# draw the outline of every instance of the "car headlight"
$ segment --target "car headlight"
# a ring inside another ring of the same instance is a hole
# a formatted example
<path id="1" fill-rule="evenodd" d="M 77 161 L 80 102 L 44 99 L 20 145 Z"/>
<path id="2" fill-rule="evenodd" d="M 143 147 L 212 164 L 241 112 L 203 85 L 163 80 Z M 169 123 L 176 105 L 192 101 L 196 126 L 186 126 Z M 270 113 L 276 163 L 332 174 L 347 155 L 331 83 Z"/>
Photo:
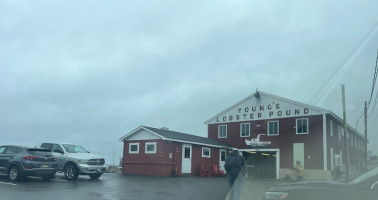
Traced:
<path id="1" fill-rule="evenodd" d="M 268 200 L 281 200 L 286 199 L 289 195 L 289 193 L 281 192 L 266 192 L 265 195 L 265 199 Z"/>
<path id="2" fill-rule="evenodd" d="M 87 164 L 89 160 L 87 159 L 82 159 L 84 160 L 79 160 L 77 161 L 79 165 L 80 164 Z"/>

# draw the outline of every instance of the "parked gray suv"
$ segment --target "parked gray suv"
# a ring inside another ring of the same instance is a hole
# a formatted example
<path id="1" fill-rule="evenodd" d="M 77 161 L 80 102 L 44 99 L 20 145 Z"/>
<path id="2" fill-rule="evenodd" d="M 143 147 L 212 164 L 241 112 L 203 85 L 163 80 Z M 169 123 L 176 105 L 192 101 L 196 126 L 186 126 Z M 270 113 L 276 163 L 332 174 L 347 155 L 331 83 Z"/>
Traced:
<path id="1" fill-rule="evenodd" d="M 57 163 L 56 162 L 56 158 L 51 155 L 53 154 L 45 149 L 37 148 L 31 148 L 19 146 L 9 145 L 4 146 L 0 146 L 0 175 L 7 175 L 11 181 L 16 181 L 22 177 L 31 176 L 39 176 L 46 180 L 53 179 L 56 172 Z"/>
<path id="2" fill-rule="evenodd" d="M 106 172 L 105 161 L 103 157 L 92 154 L 83 148 L 82 146 L 70 144 L 50 143 L 43 143 L 39 146 L 42 148 L 48 149 L 52 152 L 53 156 L 57 158 L 57 170 L 63 172 L 67 180 L 76 180 L 79 175 L 89 175 L 91 179 L 98 179 L 102 174 Z"/>

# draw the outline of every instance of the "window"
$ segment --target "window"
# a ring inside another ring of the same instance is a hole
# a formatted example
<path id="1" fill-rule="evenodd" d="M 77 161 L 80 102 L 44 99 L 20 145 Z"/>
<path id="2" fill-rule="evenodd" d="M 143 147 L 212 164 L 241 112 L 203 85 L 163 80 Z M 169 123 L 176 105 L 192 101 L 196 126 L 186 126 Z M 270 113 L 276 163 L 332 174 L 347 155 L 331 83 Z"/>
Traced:
<path id="1" fill-rule="evenodd" d="M 219 151 L 221 152 L 220 160 L 223 161 L 227 160 L 226 159 L 226 151 L 224 150 Z"/>
<path id="2" fill-rule="evenodd" d="M 210 148 L 202 147 L 202 157 L 209 158 L 210 158 L 210 152 L 211 152 Z"/>
<path id="3" fill-rule="evenodd" d="M 158 143 L 154 142 L 148 142 L 146 143 L 145 144 L 145 153 L 148 154 L 155 154 L 156 152 L 156 144 Z"/>
<path id="4" fill-rule="evenodd" d="M 341 140 L 341 126 L 338 125 L 338 139 Z"/>
<path id="5" fill-rule="evenodd" d="M 353 146 L 353 136 L 352 134 L 350 140 L 351 144 L 349 145 Z"/>
<path id="6" fill-rule="evenodd" d="M 129 153 L 132 154 L 138 154 L 139 152 L 139 143 L 130 143 L 129 146 Z"/>
<path id="7" fill-rule="evenodd" d="M 50 150 L 51 151 L 52 144 L 46 143 L 44 143 L 39 147 Z"/>
<path id="8" fill-rule="evenodd" d="M 2 154 L 4 152 L 5 148 L 6 147 L 0 147 L 0 154 Z"/>
<path id="9" fill-rule="evenodd" d="M 333 136 L 333 122 L 334 121 L 330 120 L 330 136 Z"/>
<path id="10" fill-rule="evenodd" d="M 53 144 L 51 150 L 51 152 L 62 153 L 64 152 L 62 148 L 57 144 Z"/>
<path id="11" fill-rule="evenodd" d="M 218 128 L 218 138 L 227 138 L 227 125 L 219 125 Z"/>
<path id="12" fill-rule="evenodd" d="M 14 147 L 7 147 L 4 152 L 4 154 L 16 154 L 22 151 L 20 148 Z"/>
<path id="13" fill-rule="evenodd" d="M 296 133 L 299 134 L 308 134 L 308 118 L 300 118 L 302 119 L 297 119 L 296 122 Z"/>
<path id="14" fill-rule="evenodd" d="M 191 147 L 185 147 L 184 150 L 184 158 L 191 158 Z"/>
<path id="15" fill-rule="evenodd" d="M 268 121 L 268 136 L 280 135 L 279 134 L 279 121 Z"/>
<path id="16" fill-rule="evenodd" d="M 250 135 L 250 124 L 248 123 L 241 123 L 240 126 L 240 137 L 249 137 Z"/>

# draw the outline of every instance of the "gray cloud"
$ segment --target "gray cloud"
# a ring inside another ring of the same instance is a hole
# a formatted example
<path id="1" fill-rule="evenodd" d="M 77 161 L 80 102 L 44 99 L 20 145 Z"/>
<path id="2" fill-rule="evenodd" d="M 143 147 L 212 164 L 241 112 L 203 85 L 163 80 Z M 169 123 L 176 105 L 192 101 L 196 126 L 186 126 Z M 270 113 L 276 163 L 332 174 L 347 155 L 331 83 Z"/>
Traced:
<path id="1" fill-rule="evenodd" d="M 42 141 L 57 140 L 82 144 L 92 151 L 106 155 L 109 161 L 114 146 L 118 158 L 122 154 L 122 145 L 117 141 L 120 137 L 142 124 L 157 127 L 167 126 L 174 130 L 205 136 L 208 130 L 202 122 L 252 93 L 258 88 L 263 91 L 310 104 L 315 95 L 345 58 L 377 20 L 376 1 L 355 2 L 313 2 L 287 1 L 283 2 L 239 1 L 186 2 L 110 1 L 1 1 L 0 6 L 0 116 L 0 130 L 4 144 L 17 143 L 32 145 Z M 378 37 L 376 34 L 339 81 L 321 106 L 331 110 L 341 116 L 341 84 L 346 84 L 347 89 L 348 121 L 354 125 L 363 109 L 363 101 L 368 99 L 373 75 Z M 378 139 L 372 131 L 370 147 L 376 152 Z M 372 115 L 371 130 L 374 130 L 376 118 Z"/>

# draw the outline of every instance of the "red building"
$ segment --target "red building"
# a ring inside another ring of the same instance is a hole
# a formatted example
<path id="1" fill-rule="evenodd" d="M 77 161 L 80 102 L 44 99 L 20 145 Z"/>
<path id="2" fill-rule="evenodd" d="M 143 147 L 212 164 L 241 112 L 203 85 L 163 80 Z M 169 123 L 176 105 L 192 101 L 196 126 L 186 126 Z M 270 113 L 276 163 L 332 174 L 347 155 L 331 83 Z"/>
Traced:
<path id="1" fill-rule="evenodd" d="M 329 110 L 324 109 L 262 92 L 256 92 L 204 122 L 208 127 L 208 138 L 200 137 L 168 130 L 141 126 L 120 139 L 124 143 L 123 174 L 171 175 L 173 171 L 179 174 L 186 173 L 198 175 L 201 164 L 205 166 L 216 164 L 223 168 L 227 150 L 233 147 L 237 148 L 246 159 L 248 168 L 248 176 L 271 178 L 295 177 L 295 172 L 292 170 L 296 161 L 301 161 L 304 167 L 304 179 L 329 179 L 336 174 L 345 171 L 348 158 L 351 176 L 359 173 L 366 167 L 364 162 L 366 141 L 364 136 L 348 125 L 346 134 L 344 132 L 342 119 Z M 347 153 L 346 155 L 344 137 L 346 138 Z"/>
<path id="2" fill-rule="evenodd" d="M 304 179 L 328 179 L 332 177 L 333 172 L 344 171 L 347 160 L 344 144 L 344 137 L 347 136 L 347 147 L 349 160 L 350 172 L 352 176 L 361 172 L 364 167 L 365 146 L 366 142 L 364 136 L 347 124 L 347 134 L 344 134 L 342 119 L 337 116 L 331 111 L 262 92 L 256 92 L 206 121 L 205 124 L 208 125 L 208 137 L 212 139 L 217 140 L 229 146 L 238 148 L 243 154 L 247 161 L 249 175 L 254 176 L 282 178 L 288 175 L 292 178 L 295 174 L 293 168 L 297 160 L 301 161 L 305 169 Z"/>
<path id="3" fill-rule="evenodd" d="M 173 173 L 199 175 L 201 164 L 207 167 L 214 164 L 223 167 L 226 155 L 226 149 L 230 148 L 221 142 L 211 139 L 173 131 L 164 128 L 160 129 L 143 126 L 138 127 L 138 128 L 121 138 L 120 141 L 124 142 L 123 161 L 122 172 L 125 174 L 137 174 L 150 175 L 169 176 Z"/>

